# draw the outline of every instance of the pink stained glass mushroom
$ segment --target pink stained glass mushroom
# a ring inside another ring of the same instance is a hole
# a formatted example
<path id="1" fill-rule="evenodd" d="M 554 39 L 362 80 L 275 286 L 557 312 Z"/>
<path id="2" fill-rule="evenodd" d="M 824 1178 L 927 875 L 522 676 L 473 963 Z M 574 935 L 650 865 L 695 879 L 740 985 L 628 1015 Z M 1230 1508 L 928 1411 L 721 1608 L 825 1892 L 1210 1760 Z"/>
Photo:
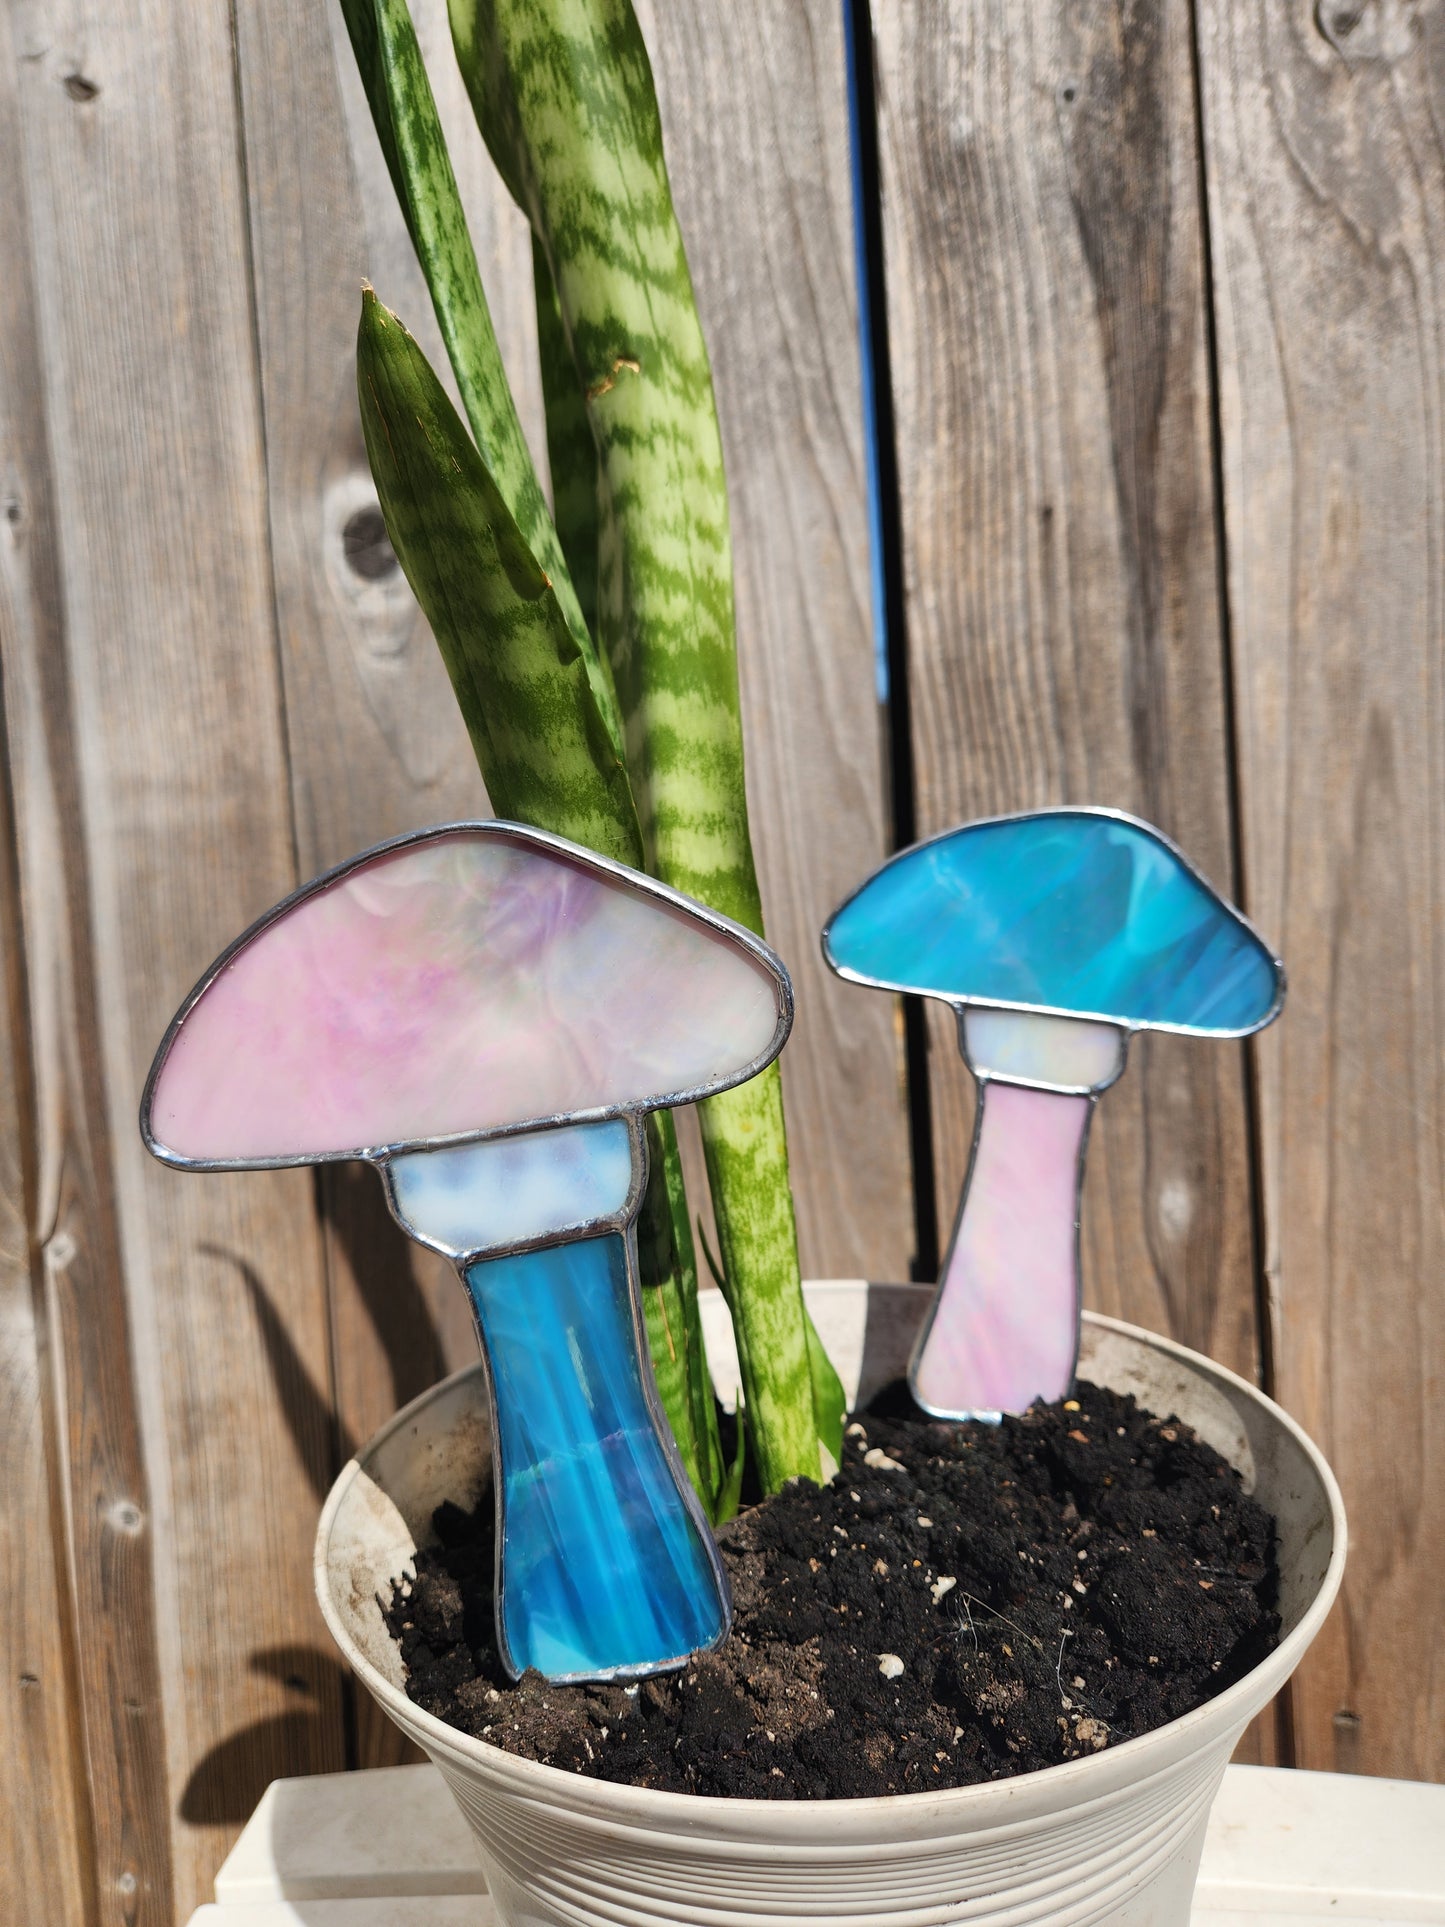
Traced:
<path id="1" fill-rule="evenodd" d="M 648 1172 L 643 1114 L 741 1084 L 778 1054 L 792 1021 L 791 987 L 781 962 L 752 934 L 649 879 L 536 830 L 494 821 L 427 831 L 362 855 L 284 901 L 229 948 L 181 1007 L 158 1051 L 142 1103 L 141 1133 L 159 1159 L 183 1168 L 215 1171 L 363 1158 L 378 1166 L 393 1215 L 414 1238 L 451 1258 L 472 1302 L 488 1365 L 497 1512 L 496 1636 L 499 1658 L 515 1675 L 533 1666 L 553 1680 L 617 1678 L 668 1669 L 727 1636 L 731 1602 L 717 1550 L 669 1435 L 650 1370 L 639 1291 L 635 1223 Z"/>
<path id="2" fill-rule="evenodd" d="M 178 1014 L 145 1095 L 144 1133 L 158 1157 L 190 1167 L 265 1167 L 370 1155 L 374 1152 L 682 1101 L 737 1080 L 733 1070 L 767 1055 L 780 1023 L 776 978 L 726 927 L 639 880 L 624 883 L 588 853 L 513 825 L 452 827 L 370 853 L 278 906 L 231 947 Z"/>

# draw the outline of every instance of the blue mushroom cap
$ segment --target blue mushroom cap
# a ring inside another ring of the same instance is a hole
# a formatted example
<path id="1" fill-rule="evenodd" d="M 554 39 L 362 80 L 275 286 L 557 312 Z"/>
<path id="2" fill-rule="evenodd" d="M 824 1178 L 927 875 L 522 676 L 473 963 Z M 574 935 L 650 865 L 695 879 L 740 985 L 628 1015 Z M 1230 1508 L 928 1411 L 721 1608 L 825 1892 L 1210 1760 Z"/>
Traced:
<path id="1" fill-rule="evenodd" d="M 825 954 L 836 969 L 854 979 L 940 998 L 1085 1016 L 1129 1026 L 1233 1037 L 1255 1031 L 1276 1015 L 1283 993 L 1283 971 L 1259 937 L 1158 832 L 1135 820 L 1100 811 L 1067 808 L 967 825 L 906 852 L 883 867 L 838 911 L 824 935 Z"/>

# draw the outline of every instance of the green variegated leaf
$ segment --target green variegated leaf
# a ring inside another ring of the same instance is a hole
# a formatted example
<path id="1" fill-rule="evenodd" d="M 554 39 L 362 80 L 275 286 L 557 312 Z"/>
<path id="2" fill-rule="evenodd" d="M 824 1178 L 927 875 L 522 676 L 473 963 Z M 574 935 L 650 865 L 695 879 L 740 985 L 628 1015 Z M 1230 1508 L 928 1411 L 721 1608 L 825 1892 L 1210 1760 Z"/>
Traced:
<path id="1" fill-rule="evenodd" d="M 554 522 L 584 618 L 595 636 L 598 550 L 597 453 L 582 394 L 579 388 L 546 255 L 533 237 L 535 299 L 549 461 L 551 470 Z"/>
<path id="2" fill-rule="evenodd" d="M 616 748 L 621 748 L 620 722 L 609 670 L 598 654 L 588 619 L 584 617 L 524 436 L 502 362 L 445 139 L 406 0 L 340 0 L 377 132 L 429 291 L 476 445 L 530 552 L 549 579 L 590 679 L 600 715 Z"/>
<path id="3" fill-rule="evenodd" d="M 726 1476 L 718 1434 L 716 1403 L 707 1364 L 697 1301 L 697 1270 L 679 1151 L 671 1114 L 664 1112 L 647 1117 L 649 1188 L 638 1224 L 639 1266 L 651 1354 L 665 1411 L 686 1415 L 673 1426 L 690 1475 L 713 1519 Z"/>
<path id="4" fill-rule="evenodd" d="M 358 391 L 368 453 L 392 544 L 439 644 L 492 802 L 500 814 L 559 834 L 639 868 L 641 840 L 628 782 L 553 586 L 531 555 L 493 479 L 424 356 L 399 321 L 366 291 L 358 336 Z M 648 1120 L 654 1177 L 637 1227 L 643 1298 L 660 1395 L 684 1464 L 707 1510 L 715 1513 L 725 1481 L 698 1314 L 696 1269 L 671 1118 Z"/>
<path id="5" fill-rule="evenodd" d="M 470 478 L 471 508 L 448 519 L 435 498 L 411 520 L 409 573 L 437 633 L 498 808 L 610 851 L 638 832 L 618 819 L 616 749 L 625 741 L 647 868 L 761 931 L 761 913 L 747 835 L 735 662 L 726 497 L 709 368 L 668 191 L 650 68 L 627 0 L 452 0 L 453 24 L 467 82 L 495 160 L 534 222 L 540 335 L 558 524 L 548 517 L 507 388 L 441 131 L 404 0 L 342 0 L 379 132 L 430 288 L 494 501 Z M 769 1487 L 838 1453 L 842 1392 L 802 1309 L 777 1068 L 703 1107 L 703 1130 L 761 1475 Z M 674 1143 L 660 1146 L 673 1232 L 669 1281 L 647 1296 L 654 1358 L 685 1457 L 707 1499 L 721 1474 L 696 1314 L 690 1235 Z M 470 622 L 454 591 L 469 593 L 469 567 L 445 568 L 479 501 L 493 536 L 487 576 L 515 578 L 515 604 Z M 475 451 L 448 408 L 417 416 L 423 443 L 444 448 L 451 427 L 466 449 L 449 451 L 460 474 Z M 649 1206 L 645 1245 L 664 1269 L 666 1232 L 659 1203 Z M 544 585 L 525 621 L 522 558 Z M 538 755 L 553 740 L 563 747 L 556 772 L 544 774 Z M 367 428 L 379 485 L 386 465 Z M 400 415 L 391 424 L 399 445 L 411 432 Z M 558 619 L 576 654 L 559 647 Z"/>
<path id="6" fill-rule="evenodd" d="M 450 0 L 454 42 L 480 126 L 498 168 L 529 217 L 550 272 L 598 456 L 598 632 L 619 696 L 632 787 L 651 864 L 662 878 L 761 933 L 761 905 L 748 835 L 737 679 L 728 505 L 710 369 L 669 189 L 650 65 L 629 0 Z M 794 1473 L 820 1474 L 820 1444 L 836 1463 L 841 1447 L 841 1387 L 810 1332 L 801 1292 L 778 1069 L 699 1108 L 760 1476 L 769 1490 Z"/>
<path id="7" fill-rule="evenodd" d="M 528 215 L 547 260 L 600 459 L 599 510 L 602 528 L 598 621 L 629 736 L 629 766 L 646 843 L 656 850 L 658 875 L 689 877 L 683 886 L 755 930 L 762 922 L 745 817 L 726 492 L 710 369 L 667 181 L 649 62 L 627 0 L 451 0 L 451 20 L 461 66 L 488 149 Z"/>
<path id="8" fill-rule="evenodd" d="M 368 454 L 391 540 L 441 650 L 494 807 L 501 815 L 547 828 L 626 864 L 641 866 L 641 841 L 627 776 L 602 720 L 577 643 L 563 615 L 554 586 L 537 564 L 491 474 L 413 338 L 369 290 L 364 294 L 357 349 L 359 399 Z"/>

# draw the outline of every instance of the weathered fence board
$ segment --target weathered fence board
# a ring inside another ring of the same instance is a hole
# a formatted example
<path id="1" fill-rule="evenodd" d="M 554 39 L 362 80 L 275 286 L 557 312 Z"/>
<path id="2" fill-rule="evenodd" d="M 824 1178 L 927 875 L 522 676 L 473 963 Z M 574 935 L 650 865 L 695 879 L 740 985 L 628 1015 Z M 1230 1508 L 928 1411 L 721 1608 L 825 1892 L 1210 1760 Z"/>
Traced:
<path id="1" fill-rule="evenodd" d="M 7 192 L 0 203 L 0 234 L 8 267 L 0 297 L 0 439 L 5 465 L 0 620 L 8 784 L 14 801 L 14 896 L 8 901 L 14 1070 L 26 1107 L 8 1173 L 24 1187 L 10 1198 L 29 1262 L 39 1271 L 38 1323 L 27 1343 L 17 1281 L 9 1286 L 21 1366 L 29 1347 L 50 1383 L 29 1389 L 30 1408 L 48 1428 L 50 1531 L 26 1536 L 43 1568 L 29 1576 L 36 1592 L 6 1605 L 23 1623 L 46 1603 L 43 1563 L 47 1535 L 56 1553 L 56 1617 L 39 1667 L 40 1704 L 24 1708 L 25 1685 L 7 1673 L 4 1690 L 23 1700 L 19 1718 L 33 1727 L 45 1721 L 44 1759 L 30 1748 L 0 1757 L 0 1801 L 29 1832 L 40 1818 L 39 1854 L 48 1859 L 47 1829 L 56 1828 L 56 1886 L 22 1894 L 27 1909 L 48 1902 L 68 1922 L 164 1922 L 171 1908 L 170 1827 L 164 1775 L 163 1709 L 148 1536 L 114 1529 L 117 1503 L 148 1512 L 124 1298 L 117 1290 L 119 1247 L 97 1063 L 97 979 L 80 814 L 58 544 L 32 263 L 33 207 L 17 97 L 22 76 L 33 86 L 47 43 L 30 17 L 7 14 L 0 127 Z M 52 1722 L 58 1667 L 68 1694 L 68 1732 Z M 67 1786 L 71 1761 L 84 1766 L 84 1796 Z M 47 75 L 59 88 L 69 64 Z"/>
<path id="2" fill-rule="evenodd" d="M 35 1016 L 39 1116 L 62 1134 L 39 1158 L 57 1323 L 52 1331 L 67 1429 L 77 1613 L 102 1921 L 170 1922 L 200 1896 L 246 1804 L 275 1773 L 340 1765 L 335 1675 L 320 1666 L 304 1583 L 319 1483 L 332 1455 L 325 1411 L 282 1396 L 271 1364 L 278 1339 L 314 1384 L 327 1377 L 324 1279 L 310 1183 L 303 1174 L 271 1186 L 176 1177 L 145 1158 L 134 1124 L 144 1070 L 178 996 L 236 927 L 295 879 L 280 707 L 228 6 L 152 4 L 101 17 L 64 4 L 22 13 L 21 105 L 45 402 L 65 625 L 59 651 L 31 669 L 64 784 L 69 928 L 77 990 L 70 1004 Z M 50 999 L 54 884 L 41 846 L 25 878 L 35 1000 Z M 21 819 L 42 809 L 34 754 L 22 759 Z"/>
<path id="3" fill-rule="evenodd" d="M 5 1465 L 5 1489 L 0 1508 L 0 1568 L 6 1573 L 7 1605 L 0 1632 L 5 1691 L 0 1707 L 0 1739 L 4 1760 L 4 1798 L 0 1800 L 0 1910 L 13 1927 L 38 1927 L 93 1920 L 93 1871 L 71 1640 L 74 1625 L 61 1602 L 57 1495 L 47 1464 L 48 1399 L 32 1300 L 29 1234 L 18 1158 L 20 1086 L 7 1048 L 0 1063 L 4 1164 L 0 1171 L 0 1461 Z"/>
<path id="4" fill-rule="evenodd" d="M 1187 12 L 1160 4 L 1096 7 L 978 5 L 963 9 L 881 8 L 876 16 L 886 262 L 906 571 L 908 658 L 920 835 L 972 817 L 1068 800 L 1116 805 L 1160 823 L 1226 891 L 1233 883 L 1196 135 Z M 1101 1104 L 1090 1148 L 1084 1226 L 1086 1293 L 1095 1306 L 1167 1330 L 1252 1374 L 1256 1360 L 1245 1108 L 1240 1049 L 1158 1037 L 1135 1044 L 1128 1076 Z M 973 1109 L 950 1022 L 940 1014 L 930 1035 L 940 1210 L 953 1210 L 966 1161 Z"/>
<path id="5" fill-rule="evenodd" d="M 1264 1213 L 1278 1393 L 1327 1450 L 1343 1484 L 1353 1538 L 1344 1599 L 1295 1684 L 1298 1763 L 1427 1778 L 1445 1774 L 1445 1681 L 1440 1661 L 1440 1577 L 1445 1568 L 1445 1168 L 1445 938 L 1441 915 L 1445 829 L 1445 506 L 1445 167 L 1439 110 L 1445 78 L 1445 19 L 1434 9 L 1205 0 L 1201 48 L 1218 328 L 1226 524 L 1248 902 L 1290 962 L 1287 1021 L 1260 1043 Z"/>
<path id="6" fill-rule="evenodd" d="M 0 1566 L 8 1590 L 0 1631 L 0 1914 L 15 1927 L 95 1921 L 94 1874 L 76 1672 L 75 1625 L 69 1607 L 63 1507 L 51 1446 L 55 1436 L 54 1390 L 35 1303 L 36 1269 L 31 1230 L 35 1185 L 33 1111 L 19 890 L 8 785 L 0 785 L 0 980 L 6 993 L 0 1015 L 0 1468 Z M 14 634 L 32 602 L 28 563 L 35 505 L 20 466 L 7 463 L 0 487 L 5 517 L 0 526 L 0 628 Z M 16 397 L 17 345 L 27 340 L 26 316 L 11 314 L 14 282 L 0 290 L 0 443 L 14 459 L 22 443 L 20 424 L 7 406 Z M 0 85 L 0 130 L 10 128 L 11 70 L 8 61 Z"/>

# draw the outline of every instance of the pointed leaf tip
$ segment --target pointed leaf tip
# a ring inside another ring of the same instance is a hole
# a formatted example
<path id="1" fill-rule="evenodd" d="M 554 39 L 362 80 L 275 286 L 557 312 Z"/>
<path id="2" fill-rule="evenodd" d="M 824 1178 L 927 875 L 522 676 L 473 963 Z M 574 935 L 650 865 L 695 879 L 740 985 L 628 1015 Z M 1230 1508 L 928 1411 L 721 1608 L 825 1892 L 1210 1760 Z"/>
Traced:
<path id="1" fill-rule="evenodd" d="M 628 781 L 600 714 L 577 642 L 492 476 L 421 349 L 372 295 L 362 313 L 357 346 L 359 401 L 368 454 L 390 538 L 446 662 L 493 804 L 500 812 L 571 837 L 635 867 L 641 863 L 641 840 Z"/>

